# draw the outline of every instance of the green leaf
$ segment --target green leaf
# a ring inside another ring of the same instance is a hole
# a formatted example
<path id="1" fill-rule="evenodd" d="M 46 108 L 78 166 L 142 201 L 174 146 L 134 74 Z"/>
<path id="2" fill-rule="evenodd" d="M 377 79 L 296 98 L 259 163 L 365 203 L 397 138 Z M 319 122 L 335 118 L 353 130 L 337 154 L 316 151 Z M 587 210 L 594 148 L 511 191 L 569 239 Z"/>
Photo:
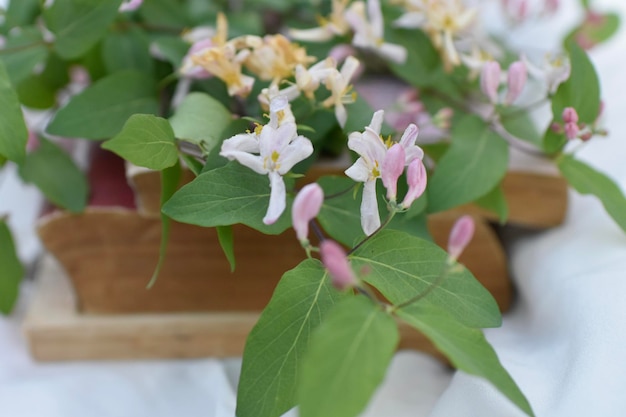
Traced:
<path id="1" fill-rule="evenodd" d="M 290 226 L 289 213 L 292 197 L 288 196 L 287 201 L 288 207 L 275 224 L 268 226 L 262 222 L 268 207 L 270 192 L 269 178 L 265 175 L 261 175 L 233 161 L 222 167 L 201 174 L 190 183 L 181 188 L 163 207 L 163 212 L 176 221 L 207 227 L 224 226 L 241 223 L 267 234 L 277 234 L 281 233 Z"/>
<path id="2" fill-rule="evenodd" d="M 363 411 L 378 385 L 382 382 L 399 340 L 399 333 L 395 320 L 378 306 L 363 296 L 349 297 L 337 305 L 313 334 L 303 360 L 298 391 L 299 405 L 299 416 L 304 417 L 354 417 Z"/>
<path id="3" fill-rule="evenodd" d="M 241 417 L 278 417 L 296 405 L 296 383 L 299 379 L 301 362 L 311 334 L 325 318 L 327 314 L 345 295 L 334 289 L 326 272 L 318 260 L 308 259 L 284 274 L 276 289 L 272 298 L 248 337 L 244 351 L 241 375 L 238 388 L 236 416 Z"/>
<path id="4" fill-rule="evenodd" d="M 170 62 L 176 69 L 180 66 L 185 56 L 190 48 L 190 44 L 186 42 L 179 36 L 162 36 L 154 40 L 153 43 L 161 54 L 163 54 L 169 63 Z"/>
<path id="5" fill-rule="evenodd" d="M 579 43 L 582 41 L 586 43 L 591 47 L 606 41 L 616 34 L 620 25 L 620 19 L 618 15 L 614 13 L 602 13 L 592 12 L 594 15 L 592 19 L 588 17 L 583 21 L 581 25 L 577 27 L 568 34 L 565 39 L 566 44 L 571 41 Z"/>
<path id="6" fill-rule="evenodd" d="M 180 182 L 182 172 L 180 163 L 176 160 L 176 164 L 171 167 L 163 169 L 160 174 L 161 180 L 161 192 L 160 203 L 161 207 L 168 201 L 177 189 Z M 157 279 L 167 254 L 167 250 L 171 226 L 171 221 L 169 217 L 162 213 L 161 214 L 161 236 L 159 254 L 159 258 L 152 276 L 147 286 L 148 289 L 154 285 Z"/>
<path id="7" fill-rule="evenodd" d="M 54 106 L 56 103 L 56 90 L 50 87 L 41 76 L 32 75 L 21 82 L 16 89 L 20 101 L 24 106 L 36 109 L 47 109 Z"/>
<path id="8" fill-rule="evenodd" d="M 173 130 L 167 120 L 152 115 L 136 114 L 128 119 L 120 133 L 113 138 L 103 143 L 101 147 L 112 151 L 136 165 L 156 170 L 162 170 L 178 163 L 178 152 Z"/>
<path id="9" fill-rule="evenodd" d="M 4 219 L 0 219 L 0 270 L 2 271 L 0 274 L 0 313 L 5 314 L 9 314 L 12 310 L 17 299 L 20 282 L 24 274 L 24 269 L 17 255 L 16 250 L 11 233 Z"/>
<path id="10" fill-rule="evenodd" d="M 397 315 L 409 324 L 425 334 L 443 354 L 447 356 L 455 367 L 469 374 L 475 375 L 486 379 L 523 411 L 530 416 L 534 416 L 532 409 L 524 395 L 506 370 L 501 364 L 496 353 L 486 340 L 481 330 L 464 326 L 451 317 L 445 311 L 426 305 L 420 304 L 410 306 L 397 311 Z"/>
<path id="11" fill-rule="evenodd" d="M 598 116 L 600 105 L 600 89 L 599 80 L 595 68 L 584 50 L 578 46 L 575 42 L 570 42 L 567 46 L 570 55 L 571 67 L 570 79 L 560 85 L 552 100 L 552 111 L 555 119 L 560 121 L 563 110 L 567 107 L 572 107 L 576 109 L 581 123 L 592 124 Z"/>
<path id="12" fill-rule="evenodd" d="M 317 181 L 324 191 L 325 199 L 317 219 L 329 236 L 349 247 L 354 246 L 357 242 L 365 237 L 360 224 L 360 195 L 355 195 L 354 189 L 357 185 L 351 178 L 331 176 L 333 177 L 322 177 Z"/>
<path id="13" fill-rule="evenodd" d="M 508 115 L 504 109 L 501 118 L 501 122 L 504 129 L 517 138 L 541 148 L 543 139 L 536 125 L 528 112 L 522 111 L 518 108 L 513 108 Z"/>
<path id="14" fill-rule="evenodd" d="M 3 111 L 0 111 L 0 154 L 8 159 L 21 164 L 26 154 L 26 145 L 28 138 L 28 132 L 26 127 L 17 95 L 12 88 L 7 73 L 0 62 L 0 107 Z"/>
<path id="15" fill-rule="evenodd" d="M 55 0 L 52 6 L 44 10 L 44 18 L 46 25 L 55 35 L 54 47 L 58 54 L 65 59 L 77 58 L 85 53 L 103 37 L 107 29 L 117 16 L 122 0 Z"/>
<path id="16" fill-rule="evenodd" d="M 88 184 L 84 175 L 69 156 L 60 147 L 44 138 L 40 138 L 40 145 L 36 150 L 28 154 L 24 162 L 19 169 L 19 173 L 24 181 L 35 184 L 52 203 L 76 213 L 83 211 L 86 205 L 88 196 Z"/>
<path id="17" fill-rule="evenodd" d="M 180 32 L 185 28 L 190 26 L 191 22 L 185 12 L 185 9 L 178 0 L 151 0 L 147 1 L 144 1 L 138 12 L 144 21 L 149 22 L 149 24 L 156 26 L 167 27 L 172 30 Z"/>
<path id="18" fill-rule="evenodd" d="M 207 153 L 222 139 L 221 134 L 229 125 L 232 120 L 232 116 L 228 110 L 218 101 L 207 94 L 197 92 L 188 94 L 170 119 L 175 134 L 177 138 L 197 144 Z"/>
<path id="19" fill-rule="evenodd" d="M 508 146 L 506 142 L 490 129 L 488 125 L 481 119 L 475 116 L 467 116 L 460 120 L 452 132 L 452 142 L 448 151 L 439 162 L 433 176 L 429 179 L 428 194 L 429 211 L 434 212 L 446 210 L 472 201 L 485 195 L 501 181 L 506 173 L 508 166 Z"/>
<path id="20" fill-rule="evenodd" d="M 594 195 L 599 198 L 607 212 L 622 229 L 626 232 L 626 199 L 622 191 L 616 183 L 604 174 L 584 163 L 575 159 L 569 155 L 565 155 L 557 162 L 561 173 L 575 190 L 582 194 L 589 194 Z"/>
<path id="21" fill-rule="evenodd" d="M 390 68 L 395 74 L 415 87 L 424 87 L 432 85 L 432 78 L 434 74 L 441 66 L 441 61 L 438 53 L 425 33 L 420 30 L 397 29 L 393 29 L 387 30 L 385 34 L 385 41 L 392 43 L 396 43 L 405 47 L 408 53 L 406 62 L 400 64 L 388 61 Z"/>
<path id="22" fill-rule="evenodd" d="M 40 8 L 40 0 L 21 0 L 17 1 L 12 1 L 8 2 L 8 7 L 4 15 L 4 21 L 2 25 L 3 32 L 10 32 L 11 29 L 28 25 L 33 24 Z"/>
<path id="23" fill-rule="evenodd" d="M 549 155 L 553 155 L 559 152 L 564 147 L 568 140 L 564 133 L 557 133 L 549 126 L 546 131 L 542 140 L 543 144 L 542 146 L 545 153 Z"/>
<path id="24" fill-rule="evenodd" d="M 47 128 L 48 133 L 60 136 L 91 139 L 104 139 L 112 137 L 120 131 L 129 117 L 137 113 L 156 114 L 158 110 L 158 103 L 156 99 L 156 87 L 153 79 L 140 72 L 130 71 L 123 71 L 111 75 L 98 81 L 78 95 L 73 97 L 67 105 L 58 111 Z"/>
<path id="25" fill-rule="evenodd" d="M 217 226 L 216 229 L 220 245 L 229 263 L 231 268 L 231 272 L 235 271 L 236 261 L 235 263 L 234 242 L 234 238 L 233 233 L 232 226 Z"/>
<path id="26" fill-rule="evenodd" d="M 447 268 L 447 253 L 435 244 L 400 231 L 385 230 L 368 240 L 351 255 L 352 267 L 357 271 L 363 269 L 370 272 L 362 278 L 375 287 L 393 304 L 400 304 L 422 293 L 434 283 Z M 419 302 L 435 305 L 448 311 L 458 320 L 470 327 L 498 327 L 501 323 L 501 317 L 497 304 L 492 296 L 472 275 L 466 268 L 451 271 L 440 285 Z"/>
<path id="27" fill-rule="evenodd" d="M 131 28 L 124 32 L 113 32 L 108 34 L 104 39 L 102 47 L 103 60 L 105 64 L 107 71 L 111 73 L 123 70 L 135 70 L 147 73 L 152 74 L 154 70 L 153 58 L 150 54 L 149 47 L 149 41 L 143 32 L 136 28 Z"/>
<path id="28" fill-rule="evenodd" d="M 509 212 L 508 205 L 502 187 L 499 185 L 492 190 L 487 194 L 480 198 L 475 201 L 477 205 L 498 215 L 498 217 L 500 224 L 505 224 L 507 220 Z"/>
<path id="29" fill-rule="evenodd" d="M 32 75 L 35 67 L 45 61 L 49 52 L 39 29 L 35 27 L 26 27 L 8 34 L 4 48 L 0 52 L 0 58 L 4 64 L 12 82 L 16 85 L 27 78 Z"/>

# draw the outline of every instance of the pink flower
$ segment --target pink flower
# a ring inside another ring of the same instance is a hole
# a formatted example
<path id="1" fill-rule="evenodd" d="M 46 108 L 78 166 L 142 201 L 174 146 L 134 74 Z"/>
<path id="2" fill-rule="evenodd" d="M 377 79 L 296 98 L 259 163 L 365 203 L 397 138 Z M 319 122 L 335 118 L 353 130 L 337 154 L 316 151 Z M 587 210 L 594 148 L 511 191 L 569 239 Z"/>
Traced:
<path id="1" fill-rule="evenodd" d="M 300 242 L 307 242 L 309 222 L 317 216 L 323 203 L 324 197 L 322 188 L 316 183 L 311 183 L 302 188 L 295 198 L 292 209 L 292 221 L 293 227 L 296 232 L 297 237 Z"/>
<path id="2" fill-rule="evenodd" d="M 475 229 L 475 225 L 472 217 L 468 215 L 464 215 L 457 220 L 453 226 L 449 236 L 448 247 L 449 259 L 455 262 L 472 239 Z"/>
<path id="3" fill-rule="evenodd" d="M 126 0 L 120 5 L 119 10 L 120 12 L 124 12 L 133 11 L 137 9 L 142 5 L 143 1 L 144 0 Z"/>
<path id="4" fill-rule="evenodd" d="M 578 137 L 580 130 L 578 126 L 575 122 L 568 122 L 567 124 L 566 122 L 564 128 L 566 137 L 570 140 L 576 139 Z"/>
<path id="5" fill-rule="evenodd" d="M 521 61 L 516 61 L 510 65 L 508 70 L 507 79 L 508 89 L 505 101 L 508 105 L 512 104 L 520 95 L 526 83 L 527 79 L 527 69 L 525 64 Z"/>
<path id="6" fill-rule="evenodd" d="M 332 283 L 337 289 L 344 290 L 357 285 L 358 281 L 353 271 L 350 266 L 346 253 L 340 245 L 334 241 L 327 239 L 320 243 L 320 252 L 323 264 L 331 276 Z"/>
<path id="7" fill-rule="evenodd" d="M 495 104 L 498 100 L 498 89 L 500 82 L 500 75 L 501 71 L 500 64 L 495 61 L 491 61 L 484 64 L 481 73 L 480 82 L 480 86 L 482 91 L 489 99 L 491 103 Z"/>
<path id="8" fill-rule="evenodd" d="M 564 109 L 562 113 L 562 117 L 565 123 L 572 123 L 577 124 L 579 119 L 578 115 L 576 111 L 573 107 L 568 107 Z"/>
<path id="9" fill-rule="evenodd" d="M 387 199 L 391 201 L 396 201 L 397 185 L 397 181 L 404 171 L 405 161 L 405 153 L 404 148 L 400 143 L 396 143 L 389 148 L 383 161 L 382 166 L 381 177 L 383 184 L 387 190 Z"/>
<path id="10" fill-rule="evenodd" d="M 425 167 L 421 159 L 417 158 L 410 163 L 407 170 L 407 181 L 409 188 L 401 205 L 404 209 L 408 209 L 416 199 L 420 197 L 426 189 L 427 181 L 427 175 Z"/>

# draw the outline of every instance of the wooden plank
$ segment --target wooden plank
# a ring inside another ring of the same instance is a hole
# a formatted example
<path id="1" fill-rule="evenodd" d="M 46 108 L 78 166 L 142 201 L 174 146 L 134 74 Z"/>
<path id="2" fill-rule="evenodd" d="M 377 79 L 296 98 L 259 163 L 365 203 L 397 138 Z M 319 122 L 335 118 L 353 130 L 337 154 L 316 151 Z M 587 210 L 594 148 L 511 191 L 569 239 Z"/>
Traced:
<path id="1" fill-rule="evenodd" d="M 98 360 L 105 359 L 136 359 L 220 357 L 242 356 L 246 337 L 258 319 L 259 312 L 197 313 L 103 315 L 80 313 L 77 308 L 77 302 L 71 284 L 59 265 L 50 256 L 43 260 L 38 276 L 38 286 L 23 327 L 33 358 L 38 361 Z M 425 351 L 443 359 L 434 347 L 424 336 L 407 326 L 401 325 L 402 340 L 399 349 L 411 348 Z"/>

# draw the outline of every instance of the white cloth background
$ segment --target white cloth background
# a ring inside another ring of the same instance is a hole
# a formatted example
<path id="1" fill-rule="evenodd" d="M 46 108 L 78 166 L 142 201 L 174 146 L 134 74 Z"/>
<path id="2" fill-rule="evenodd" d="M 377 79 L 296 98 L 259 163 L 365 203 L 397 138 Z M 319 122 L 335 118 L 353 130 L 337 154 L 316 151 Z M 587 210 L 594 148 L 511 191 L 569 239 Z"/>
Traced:
<path id="1" fill-rule="evenodd" d="M 620 417 L 626 415 L 626 364 L 622 359 L 626 343 L 626 304 L 622 301 L 626 290 L 626 237 L 605 213 L 597 199 L 572 194 L 566 224 L 550 231 L 516 240 L 511 248 L 512 266 L 520 297 L 514 309 L 506 315 L 502 328 L 489 330 L 487 334 L 504 364 L 527 395 L 539 417 Z M 18 310 L 11 318 L 0 318 L 0 415 L 8 417 L 150 417 L 181 416 L 230 417 L 234 416 L 235 388 L 240 359 L 214 360 L 107 362 L 86 362 L 51 364 L 37 364 L 30 359 L 18 324 L 28 301 L 31 288 L 26 284 Z M 365 413 L 366 417 L 392 416 L 397 417 L 513 417 L 523 415 L 486 382 L 459 372 L 453 373 L 433 359 L 419 353 L 406 351 L 396 355 L 385 381 Z M 580 152 L 579 156 L 608 174 L 626 189 L 626 79 L 624 72 L 626 45 L 626 30 L 622 29 L 616 38 L 593 51 L 592 57 L 599 70 L 606 107 L 606 117 L 610 138 L 596 140 Z M 575 0 L 562 1 L 566 14 L 557 24 L 521 28 L 519 39 L 527 45 L 544 48 L 556 44 L 545 37 L 545 30 L 551 31 L 555 40 L 579 12 Z M 626 20 L 626 2 L 615 0 L 597 1 L 601 8 L 616 10 Z M 17 194 L 13 179 L 7 178 L 3 184 L 0 195 Z M 0 200 L 0 212 L 8 211 L 8 200 Z M 25 216 L 16 227 L 24 229 Z"/>

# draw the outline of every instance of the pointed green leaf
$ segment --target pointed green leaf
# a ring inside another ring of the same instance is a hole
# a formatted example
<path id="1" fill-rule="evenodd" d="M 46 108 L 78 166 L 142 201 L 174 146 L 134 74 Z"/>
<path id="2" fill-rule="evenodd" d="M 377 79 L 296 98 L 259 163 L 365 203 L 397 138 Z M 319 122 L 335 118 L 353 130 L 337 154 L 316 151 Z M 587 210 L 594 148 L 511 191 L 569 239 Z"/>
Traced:
<path id="1" fill-rule="evenodd" d="M 598 171 L 586 164 L 573 158 L 570 154 L 561 158 L 557 163 L 561 173 L 575 190 L 582 194 L 589 194 L 594 195 L 599 198 L 607 212 L 622 229 L 626 232 L 626 199 L 620 187 L 612 180 L 604 174 Z"/>
<path id="2" fill-rule="evenodd" d="M 217 144 L 223 139 L 221 134 L 230 124 L 233 119 L 230 113 L 221 103 L 205 93 L 194 92 L 187 95 L 174 114 L 170 119 L 171 124 L 178 139 L 186 140 L 200 146 L 207 153 Z"/>
<path id="3" fill-rule="evenodd" d="M 475 116 L 465 116 L 455 127 L 452 132 L 452 144 L 447 152 L 438 163 L 433 176 L 429 179 L 428 192 L 428 207 L 430 212 L 438 212 L 471 202 L 485 195 L 501 182 L 508 168 L 508 145 L 498 134 L 494 133 L 486 122 Z"/>
<path id="4" fill-rule="evenodd" d="M 86 205 L 88 196 L 88 185 L 86 177 L 66 152 L 57 145 L 41 137 L 40 144 L 38 148 L 27 155 L 26 159 L 19 169 L 19 173 L 24 181 L 35 184 L 51 202 L 72 212 L 78 213 L 83 211 Z"/>
<path id="5" fill-rule="evenodd" d="M 122 0 L 55 0 L 52 6 L 44 10 L 44 18 L 46 25 L 55 35 L 54 48 L 60 56 L 66 59 L 77 58 L 86 52 L 103 37 L 107 29 L 117 16 Z"/>
<path id="6" fill-rule="evenodd" d="M 145 74 L 133 71 L 123 71 L 111 75 L 97 82 L 77 96 L 73 97 L 67 105 L 58 111 L 47 128 L 47 132 L 54 135 L 77 138 L 96 139 L 106 139 L 114 136 L 120 131 L 129 117 L 137 113 L 156 114 L 158 110 L 158 104 L 156 98 L 156 86 L 153 80 Z"/>
<path id="7" fill-rule="evenodd" d="M 163 207 L 163 212 L 176 221 L 207 227 L 223 226 L 241 223 L 267 234 L 279 234 L 290 226 L 289 213 L 292 197 L 288 196 L 287 201 L 287 208 L 277 222 L 269 226 L 261 222 L 268 208 L 270 193 L 270 188 L 268 176 L 259 174 L 233 161 L 222 167 L 201 174 L 190 183 L 181 188 Z"/>
<path id="8" fill-rule="evenodd" d="M 8 6 L 4 15 L 4 21 L 2 25 L 3 32 L 7 32 L 16 27 L 21 27 L 33 24 L 40 10 L 40 0 L 20 0 L 18 1 L 12 1 L 8 2 Z M 7 2 L 2 3 L 6 4 Z"/>
<path id="9" fill-rule="evenodd" d="M 176 164 L 171 167 L 162 170 L 160 174 L 161 180 L 161 190 L 160 205 L 162 206 L 176 191 L 180 182 L 182 172 L 180 163 L 177 160 Z M 161 236 L 158 261 L 152 276 L 147 286 L 148 290 L 155 284 L 166 258 L 171 226 L 171 221 L 169 217 L 162 213 L 160 214 L 161 223 Z"/>
<path id="10" fill-rule="evenodd" d="M 600 105 L 600 86 L 598 76 L 592 62 L 590 60 L 585 51 L 574 42 L 570 42 L 567 46 L 570 55 L 571 67 L 570 79 L 560 85 L 552 100 L 552 109 L 555 120 L 561 121 L 561 117 L 563 110 L 567 107 L 571 107 L 575 108 L 578 114 L 580 122 L 590 124 L 594 122 L 598 116 Z"/>
<path id="11" fill-rule="evenodd" d="M 419 304 L 404 308 L 397 311 L 397 315 L 409 324 L 427 336 L 443 354 L 447 356 L 455 367 L 463 371 L 486 379 L 523 411 L 530 416 L 534 415 L 531 407 L 524 395 L 506 370 L 501 364 L 496 353 L 486 340 L 481 330 L 464 326 L 450 316 L 446 312 L 431 306 Z"/>
<path id="12" fill-rule="evenodd" d="M 382 381 L 398 344 L 399 334 L 396 321 L 379 307 L 362 295 L 344 300 L 337 305 L 313 334 L 303 360 L 298 391 L 300 417 L 355 417 L 364 410 L 375 390 Z"/>
<path id="13" fill-rule="evenodd" d="M 480 198 L 475 201 L 477 205 L 496 214 L 500 223 L 501 224 L 505 224 L 507 220 L 509 212 L 508 205 L 502 187 L 499 185 L 492 190 L 487 194 Z"/>
<path id="14" fill-rule="evenodd" d="M 28 132 L 26 127 L 17 95 L 12 88 L 7 74 L 1 62 L 0 65 L 0 107 L 3 111 L 0 111 L 0 155 L 20 164 L 24 159 L 26 154 L 26 146 L 28 138 Z"/>
<path id="15" fill-rule="evenodd" d="M 365 237 L 360 224 L 360 195 L 355 195 L 354 189 L 357 185 L 352 179 L 344 177 L 322 177 L 317 181 L 324 191 L 325 199 L 317 219 L 323 228 L 331 237 L 347 246 L 351 247 L 356 244 L 359 240 Z"/>
<path id="16" fill-rule="evenodd" d="M 101 147 L 112 151 L 136 165 L 156 170 L 162 170 L 178 163 L 178 152 L 173 130 L 167 120 L 152 115 L 136 114 L 128 119 L 120 133 L 113 138 L 103 143 Z"/>
<path id="17" fill-rule="evenodd" d="M 149 50 L 150 46 L 149 40 L 143 32 L 136 28 L 131 28 L 124 32 L 113 32 L 108 34 L 104 39 L 102 47 L 103 60 L 107 70 L 110 73 L 123 70 L 138 70 L 152 75 L 154 68 L 154 62 Z"/>
<path id="18" fill-rule="evenodd" d="M 509 111 L 504 108 L 501 118 L 501 122 L 504 129 L 519 139 L 541 148 L 542 140 L 543 139 L 539 130 L 528 112 L 522 111 L 518 108 L 513 108 Z"/>
<path id="19" fill-rule="evenodd" d="M 0 219 L 0 309 L 0 313 L 5 314 L 9 314 L 12 310 L 18 295 L 19 287 L 20 282 L 24 274 L 24 270 L 22 265 L 16 254 L 16 250 L 11 233 L 4 219 Z"/>
<path id="20" fill-rule="evenodd" d="M 362 278 L 375 287 L 390 301 L 395 304 L 400 304 L 423 292 L 433 284 L 447 267 L 447 253 L 435 244 L 400 231 L 385 230 L 367 241 L 350 256 L 353 268 L 358 271 L 362 269 L 369 272 Z M 476 327 L 498 327 L 501 323 L 501 317 L 497 304 L 492 296 L 472 275 L 466 268 L 460 268 L 449 273 L 442 283 L 420 302 L 432 304 L 447 310 L 457 319 L 467 326 Z"/>
<path id="21" fill-rule="evenodd" d="M 233 233 L 232 226 L 217 226 L 216 228 L 219 242 L 224 254 L 228 261 L 230 265 L 231 273 L 235 270 L 236 263 L 235 259 L 234 244 L 234 238 Z"/>
<path id="22" fill-rule="evenodd" d="M 25 27 L 10 33 L 6 40 L 4 50 L 0 50 L 0 58 L 4 64 L 11 80 L 15 86 L 33 74 L 35 67 L 45 61 L 49 53 L 48 49 L 42 37 L 41 32 L 38 27 Z"/>
<path id="23" fill-rule="evenodd" d="M 307 347 L 311 334 L 325 318 L 327 314 L 345 295 L 334 289 L 323 267 L 319 261 L 308 259 L 284 274 L 275 291 L 268 305 L 248 337 L 243 357 L 241 376 L 238 388 L 236 416 L 241 417 L 278 417 L 296 405 L 296 384 L 298 380 L 303 355 Z"/>

